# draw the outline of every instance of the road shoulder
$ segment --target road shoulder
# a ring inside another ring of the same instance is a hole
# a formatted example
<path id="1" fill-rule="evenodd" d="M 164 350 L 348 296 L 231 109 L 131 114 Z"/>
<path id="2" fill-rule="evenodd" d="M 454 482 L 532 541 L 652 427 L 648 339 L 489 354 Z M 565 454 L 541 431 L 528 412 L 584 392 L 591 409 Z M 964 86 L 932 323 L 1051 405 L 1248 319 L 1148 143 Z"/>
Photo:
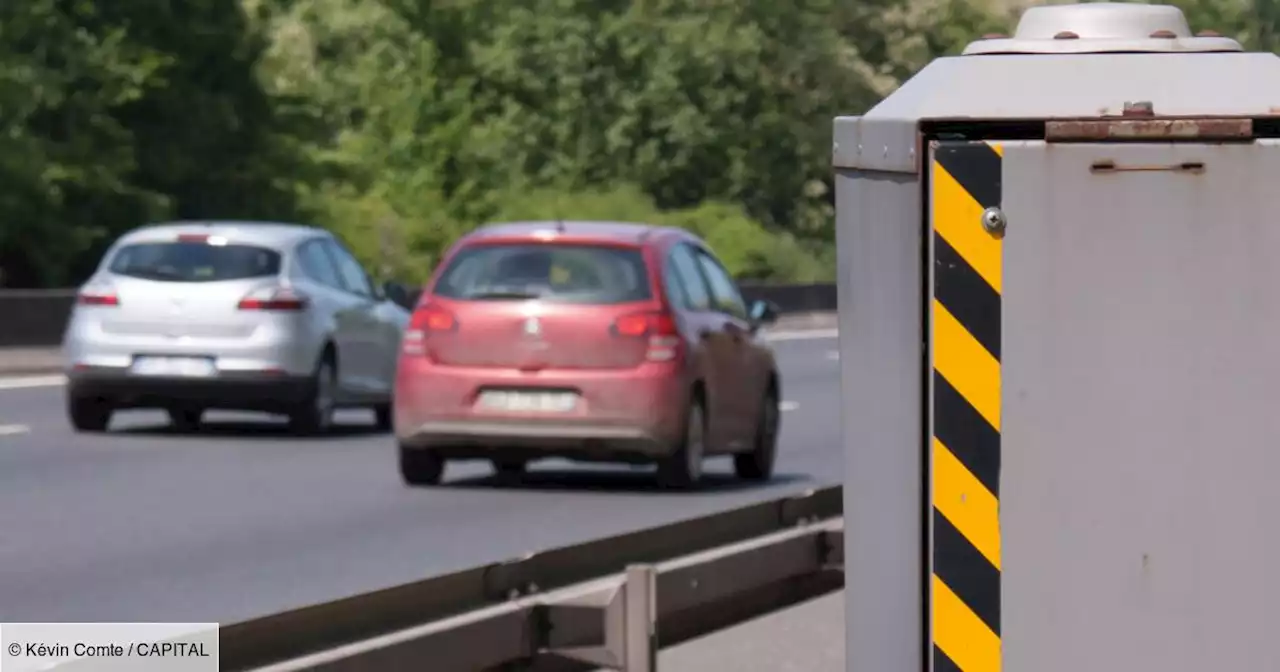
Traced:
<path id="1" fill-rule="evenodd" d="M 764 615 L 729 628 L 664 650 L 659 655 L 658 668 L 666 672 L 702 672 L 706 670 L 723 670 L 735 672 L 845 672 L 845 641 L 844 592 L 838 591 L 794 606 L 784 610 Z"/>
<path id="2" fill-rule="evenodd" d="M 47 374 L 61 372 L 63 365 L 61 351 L 55 347 L 42 348 L 36 347 L 22 347 L 20 348 L 0 348 L 0 376 L 19 376 Z"/>

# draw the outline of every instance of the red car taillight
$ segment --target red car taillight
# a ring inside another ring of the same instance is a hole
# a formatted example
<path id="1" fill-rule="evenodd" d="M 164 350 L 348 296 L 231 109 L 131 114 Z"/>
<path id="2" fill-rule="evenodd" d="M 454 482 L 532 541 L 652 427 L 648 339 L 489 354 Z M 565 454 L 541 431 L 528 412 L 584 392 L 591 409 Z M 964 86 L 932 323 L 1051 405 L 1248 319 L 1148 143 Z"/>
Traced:
<path id="1" fill-rule="evenodd" d="M 84 286 L 77 294 L 76 303 L 80 305 L 93 306 L 120 306 L 119 297 L 114 287 L 108 282 L 98 281 Z"/>
<path id="2" fill-rule="evenodd" d="M 456 330 L 458 326 L 457 320 L 453 313 L 443 308 L 430 304 L 420 304 L 414 312 L 402 339 L 402 353 L 406 355 L 419 356 L 426 354 L 426 341 L 431 333 L 447 332 Z"/>
<path id="3" fill-rule="evenodd" d="M 307 297 L 296 291 L 285 287 L 269 287 L 252 292 L 239 301 L 237 308 L 241 310 L 276 311 L 298 311 L 305 310 L 308 305 Z"/>
<path id="4" fill-rule="evenodd" d="M 77 303 L 81 305 L 98 306 L 119 306 L 119 297 L 114 292 L 80 292 L 77 297 Z"/>
<path id="5" fill-rule="evenodd" d="M 651 361 L 670 361 L 676 359 L 680 354 L 681 339 L 674 319 L 671 314 L 663 311 L 655 311 L 622 315 L 614 323 L 610 331 L 616 336 L 622 338 L 648 338 L 647 359 Z"/>

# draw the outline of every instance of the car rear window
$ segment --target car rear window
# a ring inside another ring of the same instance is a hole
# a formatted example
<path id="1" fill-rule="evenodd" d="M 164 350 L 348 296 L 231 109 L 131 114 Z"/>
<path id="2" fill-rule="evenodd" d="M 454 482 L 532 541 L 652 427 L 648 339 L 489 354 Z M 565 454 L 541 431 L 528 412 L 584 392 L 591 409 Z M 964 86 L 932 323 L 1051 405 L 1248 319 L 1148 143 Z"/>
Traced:
<path id="1" fill-rule="evenodd" d="M 434 287 L 434 294 L 455 300 L 487 300 L 538 299 L 557 303 L 614 304 L 647 300 L 651 298 L 650 284 L 644 259 L 640 249 L 592 245 L 540 244 L 477 244 L 462 249 L 451 260 Z"/>
<path id="2" fill-rule="evenodd" d="M 248 279 L 278 275 L 282 259 L 278 252 L 265 248 L 241 244 L 212 245 L 200 242 L 146 242 L 127 245 L 118 250 L 110 263 L 109 272 L 118 275 L 144 279 L 174 282 L 207 282 Z"/>

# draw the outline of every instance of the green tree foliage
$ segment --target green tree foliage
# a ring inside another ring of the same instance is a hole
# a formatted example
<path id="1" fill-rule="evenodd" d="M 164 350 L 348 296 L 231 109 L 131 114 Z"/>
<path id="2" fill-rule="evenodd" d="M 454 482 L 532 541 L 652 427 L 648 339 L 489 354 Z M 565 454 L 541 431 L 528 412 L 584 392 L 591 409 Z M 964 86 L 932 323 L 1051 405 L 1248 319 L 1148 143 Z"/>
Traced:
<path id="1" fill-rule="evenodd" d="M 507 2 L 402 3 L 371 0 L 319 0 L 313 3 L 253 7 L 274 41 L 262 68 L 274 95 L 311 101 L 333 132 L 317 145 L 316 158 L 332 169 L 308 202 L 320 221 L 346 235 L 358 252 L 399 276 L 420 277 L 456 235 L 486 220 L 535 217 L 533 204 L 557 203 L 559 217 L 671 221 L 742 248 L 729 263 L 739 275 L 763 278 L 812 278 L 828 274 L 832 216 L 829 176 L 829 119 L 841 110 L 865 109 L 879 96 L 874 86 L 850 62 L 848 42 L 829 21 L 836 3 L 812 0 L 798 4 L 769 2 L 542 0 Z"/>
<path id="2" fill-rule="evenodd" d="M 0 3 L 0 185 L 0 280 L 24 284 L 56 284 L 66 280 L 68 267 L 105 232 L 107 219 L 136 220 L 159 213 L 164 203 L 164 195 L 141 188 L 129 179 L 137 164 L 128 129 L 110 114 L 113 109 L 137 100 L 143 93 L 141 84 L 164 65 L 163 56 L 128 40 L 121 26 L 104 25 L 95 5 L 83 3 L 66 9 L 56 0 L 34 0 L 24 3 Z"/>
<path id="3" fill-rule="evenodd" d="M 824 279 L 826 268 L 820 264 L 788 234 L 767 231 L 747 214 L 742 206 L 731 202 L 707 200 L 688 208 L 660 209 L 649 195 L 633 184 L 619 187 L 574 189 L 566 187 L 522 188 L 506 190 L 498 196 L 494 221 L 552 220 L 573 218 L 602 221 L 638 221 L 687 229 L 702 237 L 715 249 L 727 267 L 740 278 L 760 280 L 782 277 L 794 281 L 814 281 Z"/>
<path id="4" fill-rule="evenodd" d="M 302 173 L 286 142 L 287 130 L 274 122 L 274 104 L 258 83 L 255 67 L 259 47 L 238 6 L 218 0 L 185 0 L 181 2 L 91 2 L 83 0 L 31 0 L 0 3 L 0 142 L 0 255 L 1 283 L 20 286 L 65 284 L 86 274 L 112 235 L 154 219 L 173 217 L 288 216 L 294 212 L 294 181 Z"/>
<path id="5" fill-rule="evenodd" d="M 0 262 L 0 286 L 50 286 L 81 280 L 113 235 L 147 222 L 169 218 L 279 219 L 320 224 L 338 232 L 382 275 L 420 281 L 455 238 L 483 222 L 556 218 L 638 220 L 684 227 L 704 236 L 743 279 L 816 280 L 832 274 L 831 116 L 864 111 L 931 58 L 957 50 L 978 33 L 1011 28 L 1009 7 L 954 0 L 484 0 L 194 0 L 134 3 L 99 0 L 32 0 L 0 4 Z M 1229 13 L 1216 20 L 1227 30 L 1248 30 Z"/>

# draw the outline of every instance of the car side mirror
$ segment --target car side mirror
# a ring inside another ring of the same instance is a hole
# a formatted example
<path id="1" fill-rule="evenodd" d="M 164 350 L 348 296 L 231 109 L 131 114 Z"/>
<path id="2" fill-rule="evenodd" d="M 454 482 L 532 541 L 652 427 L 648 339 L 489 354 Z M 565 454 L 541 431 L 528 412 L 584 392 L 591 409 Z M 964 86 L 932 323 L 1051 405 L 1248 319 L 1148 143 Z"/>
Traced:
<path id="1" fill-rule="evenodd" d="M 392 281 L 388 281 L 382 284 L 381 291 L 384 299 L 392 302 L 409 310 L 409 298 L 408 293 L 403 285 Z"/>
<path id="2" fill-rule="evenodd" d="M 752 303 L 748 314 L 753 325 L 762 326 L 772 324 L 777 321 L 779 313 L 779 308 L 775 303 L 765 300 L 757 300 Z"/>

